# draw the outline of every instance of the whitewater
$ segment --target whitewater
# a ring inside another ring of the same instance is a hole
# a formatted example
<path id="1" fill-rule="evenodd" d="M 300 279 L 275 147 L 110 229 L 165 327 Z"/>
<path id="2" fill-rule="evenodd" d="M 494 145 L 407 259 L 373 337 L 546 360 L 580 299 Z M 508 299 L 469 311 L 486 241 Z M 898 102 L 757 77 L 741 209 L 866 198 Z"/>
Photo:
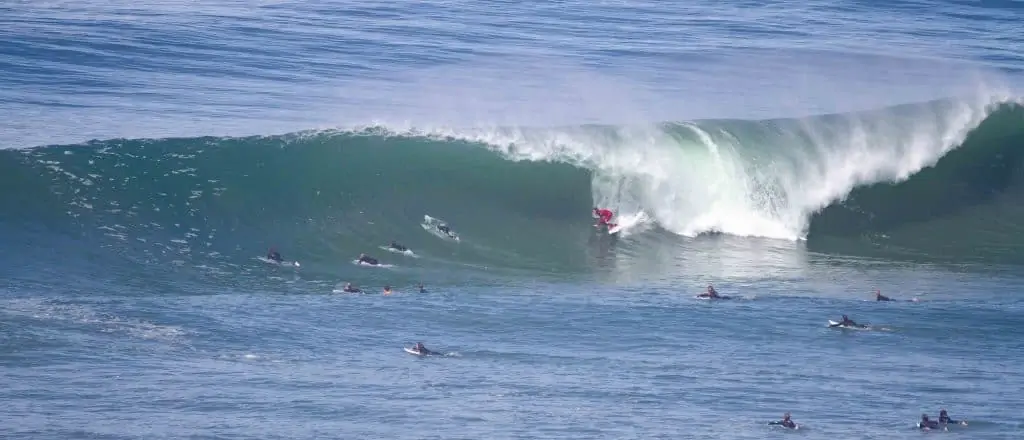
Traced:
<path id="1" fill-rule="evenodd" d="M 896 1 L 671 3 L 643 1 L 531 3 L 458 1 L 404 3 L 332 1 L 11 2 L 0 6 L 0 340 L 0 437 L 13 439 L 298 438 L 763 439 L 788 434 L 767 423 L 791 412 L 803 438 L 920 438 L 915 422 L 942 409 L 970 423 L 938 434 L 951 438 L 1014 439 L 1020 436 L 1021 385 L 1024 240 L 1024 60 L 1020 2 Z M 638 224 L 614 236 L 593 227 L 592 208 L 612 208 L 619 222 Z M 425 216 L 444 220 L 460 238 L 451 241 L 422 226 Z M 828 328 L 843 315 L 872 326 L 863 332 Z M 445 356 L 416 357 L 403 350 L 419 341 Z M 697 300 L 709 285 L 732 300 Z M 380 268 L 352 263 L 363 252 L 381 261 Z M 267 262 L 271 248 L 298 265 Z M 386 250 L 391 241 L 409 247 L 408 254 Z M 874 302 L 876 289 L 896 301 Z"/>

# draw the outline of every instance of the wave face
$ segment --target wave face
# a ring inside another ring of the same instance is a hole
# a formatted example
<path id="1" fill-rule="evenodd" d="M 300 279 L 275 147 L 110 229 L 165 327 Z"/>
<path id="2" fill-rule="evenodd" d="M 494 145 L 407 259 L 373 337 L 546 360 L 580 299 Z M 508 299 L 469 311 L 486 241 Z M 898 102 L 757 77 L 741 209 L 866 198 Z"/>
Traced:
<path id="1" fill-rule="evenodd" d="M 1019 240 L 1020 198 L 1024 110 L 1016 100 L 990 95 L 976 100 L 945 100 L 859 113 L 764 121 L 714 120 L 641 126 L 587 126 L 556 128 L 402 129 L 384 126 L 261 137 L 110 140 L 77 145 L 0 151 L 1 221 L 8 230 L 5 246 L 86 240 L 147 262 L 195 259 L 238 265 L 276 244 L 297 259 L 334 262 L 396 239 L 447 261 L 474 267 L 553 270 L 555 260 L 568 270 L 587 267 L 576 255 L 591 234 L 589 210 L 593 205 L 609 207 L 626 217 L 643 211 L 649 220 L 623 234 L 624 239 L 663 235 L 694 236 L 711 233 L 790 240 L 860 237 L 898 241 L 898 233 L 919 234 L 906 242 L 924 246 L 936 239 L 921 236 L 925 230 L 948 237 L 942 227 L 972 226 L 1003 246 Z M 450 221 L 467 242 L 454 250 L 418 227 L 424 213 Z M 969 250 L 971 234 L 962 234 L 956 242 Z"/>

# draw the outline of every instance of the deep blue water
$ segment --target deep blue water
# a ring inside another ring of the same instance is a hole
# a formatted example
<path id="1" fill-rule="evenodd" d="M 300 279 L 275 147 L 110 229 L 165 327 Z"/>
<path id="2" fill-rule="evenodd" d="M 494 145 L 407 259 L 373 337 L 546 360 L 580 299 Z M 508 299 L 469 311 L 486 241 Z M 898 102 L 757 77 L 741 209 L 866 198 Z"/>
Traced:
<path id="1" fill-rule="evenodd" d="M 42 439 L 212 438 L 621 439 L 681 438 L 917 438 L 916 420 L 945 408 L 971 424 L 934 435 L 968 439 L 1017 439 L 1022 432 L 1024 285 L 1024 205 L 1024 114 L 1021 84 L 1024 8 L 1021 2 L 405 2 L 111 2 L 6 2 L 0 15 L 0 331 L 0 437 Z M 591 206 L 607 206 L 638 225 L 613 239 L 589 226 Z M 424 214 L 444 218 L 462 235 L 459 243 L 441 240 L 420 227 Z M 269 246 L 302 263 L 299 269 L 258 262 Z M 868 331 L 828 329 L 827 322 L 844 314 L 873 326 Z M 765 425 L 790 411 L 802 429 L 789 433 Z M 710 302 L 693 298 L 711 283 L 735 300 Z M 418 340 L 445 355 L 419 358 L 401 351 Z M 376 268 L 351 264 L 364 251 L 394 267 Z M 411 246 L 416 258 L 381 250 L 392 239 Z M 347 281 L 366 289 L 366 296 L 335 293 Z M 875 287 L 900 302 L 872 302 Z"/>

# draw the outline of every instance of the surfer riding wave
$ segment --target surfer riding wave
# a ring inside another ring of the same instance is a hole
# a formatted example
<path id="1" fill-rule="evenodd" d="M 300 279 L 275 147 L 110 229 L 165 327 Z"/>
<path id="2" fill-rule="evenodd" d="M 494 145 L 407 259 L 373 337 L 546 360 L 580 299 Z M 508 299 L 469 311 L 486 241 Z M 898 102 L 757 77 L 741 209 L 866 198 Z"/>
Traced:
<path id="1" fill-rule="evenodd" d="M 593 226 L 597 227 L 606 226 L 610 229 L 615 227 L 617 225 L 610 222 L 614 214 L 611 210 L 594 207 L 593 212 L 594 216 L 598 219 L 598 222 Z"/>

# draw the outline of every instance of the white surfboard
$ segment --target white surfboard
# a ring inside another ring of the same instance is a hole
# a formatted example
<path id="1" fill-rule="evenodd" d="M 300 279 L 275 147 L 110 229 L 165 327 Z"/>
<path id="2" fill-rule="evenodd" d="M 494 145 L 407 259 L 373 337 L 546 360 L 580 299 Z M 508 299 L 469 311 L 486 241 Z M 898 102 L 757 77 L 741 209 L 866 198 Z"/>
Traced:
<path id="1" fill-rule="evenodd" d="M 460 237 L 453 231 L 447 234 L 438 229 L 438 226 L 448 223 L 440 219 L 434 218 L 428 215 L 424 215 L 424 222 L 420 224 L 426 231 L 442 239 L 460 242 Z"/>
<path id="2" fill-rule="evenodd" d="M 620 217 L 618 223 L 613 227 L 608 229 L 608 234 L 613 235 L 632 228 L 645 221 L 647 217 L 643 211 L 636 213 L 637 214 Z"/>
<path id="3" fill-rule="evenodd" d="M 379 246 L 380 249 L 390 252 L 404 255 L 415 258 L 419 258 L 419 256 L 409 249 L 403 251 L 392 248 L 389 246 Z"/>
<path id="4" fill-rule="evenodd" d="M 828 327 L 831 328 L 854 329 L 852 330 L 865 330 L 869 329 L 869 326 L 859 327 L 843 325 L 839 322 L 831 320 L 830 319 Z"/>
<path id="5" fill-rule="evenodd" d="M 357 260 L 352 260 L 352 263 L 356 265 L 370 267 L 392 268 L 395 265 L 379 263 L 375 265 L 360 261 L 361 260 L 355 259 Z"/>
<path id="6" fill-rule="evenodd" d="M 420 351 L 413 349 L 415 348 L 403 347 L 404 351 L 410 354 L 418 356 L 423 356 L 426 354 L 419 352 Z"/>
<path id="7" fill-rule="evenodd" d="M 297 261 L 279 261 L 281 262 L 264 257 L 256 257 L 256 259 L 265 263 L 285 267 L 300 267 L 300 263 Z"/>

